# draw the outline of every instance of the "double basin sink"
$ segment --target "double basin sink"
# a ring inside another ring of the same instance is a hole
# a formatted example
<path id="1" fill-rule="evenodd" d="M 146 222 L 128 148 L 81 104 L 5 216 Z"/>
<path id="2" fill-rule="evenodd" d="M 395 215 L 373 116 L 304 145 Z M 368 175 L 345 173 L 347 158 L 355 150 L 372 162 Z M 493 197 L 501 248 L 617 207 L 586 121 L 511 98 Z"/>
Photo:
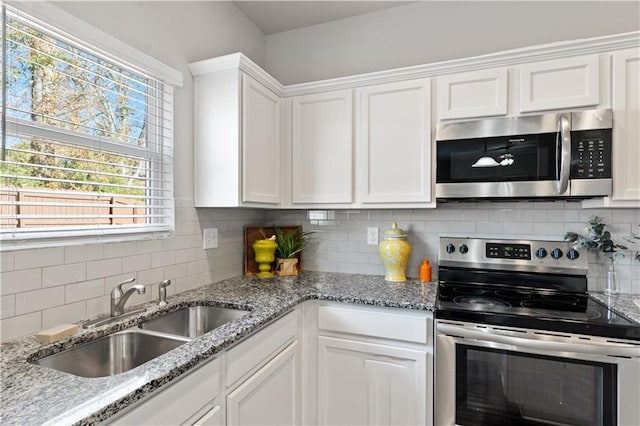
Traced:
<path id="1" fill-rule="evenodd" d="M 34 363 L 78 376 L 94 378 L 117 375 L 139 366 L 187 342 L 248 313 L 248 311 L 214 306 L 197 305 L 164 314 L 159 317 L 142 323 L 136 328 L 127 329 L 35 361 Z"/>

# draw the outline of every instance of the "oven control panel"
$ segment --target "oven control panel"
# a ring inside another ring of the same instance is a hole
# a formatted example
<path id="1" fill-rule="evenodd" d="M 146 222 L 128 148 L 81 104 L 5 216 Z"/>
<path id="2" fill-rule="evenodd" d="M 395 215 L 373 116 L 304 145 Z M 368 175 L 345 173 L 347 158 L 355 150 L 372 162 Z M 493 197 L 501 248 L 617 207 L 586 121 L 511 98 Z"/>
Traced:
<path id="1" fill-rule="evenodd" d="M 439 264 L 444 266 L 483 267 L 507 270 L 514 269 L 556 272 L 560 271 L 568 273 L 584 273 L 587 269 L 587 257 L 583 250 L 575 249 L 570 242 L 562 241 L 530 240 L 509 240 L 470 238 L 440 237 L 440 247 Z"/>
<path id="2" fill-rule="evenodd" d="M 486 257 L 489 258 L 512 259 L 524 259 L 531 260 L 531 246 L 527 244 L 517 244 L 501 243 L 487 242 L 485 246 L 486 248 Z"/>

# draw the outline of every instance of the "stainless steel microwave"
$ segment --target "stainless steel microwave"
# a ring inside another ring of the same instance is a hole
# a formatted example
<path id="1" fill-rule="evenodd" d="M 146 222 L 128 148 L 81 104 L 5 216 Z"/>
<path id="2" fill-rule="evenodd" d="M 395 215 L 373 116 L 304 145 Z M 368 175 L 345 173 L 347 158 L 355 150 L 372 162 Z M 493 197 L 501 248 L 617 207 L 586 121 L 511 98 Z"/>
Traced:
<path id="1" fill-rule="evenodd" d="M 596 109 L 570 112 L 551 113 L 519 117 L 509 117 L 439 123 L 437 127 L 436 144 L 436 198 L 440 199 L 559 198 L 586 198 L 612 195 L 612 168 L 611 155 L 612 133 L 612 109 Z"/>

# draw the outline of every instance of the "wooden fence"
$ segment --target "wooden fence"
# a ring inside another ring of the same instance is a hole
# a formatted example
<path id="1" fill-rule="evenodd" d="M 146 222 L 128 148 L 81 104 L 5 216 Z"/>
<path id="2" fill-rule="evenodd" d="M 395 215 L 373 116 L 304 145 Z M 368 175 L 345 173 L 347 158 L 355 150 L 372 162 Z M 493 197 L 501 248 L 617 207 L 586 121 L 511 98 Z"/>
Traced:
<path id="1" fill-rule="evenodd" d="M 130 207 L 131 204 L 140 204 L 144 202 L 120 197 L 98 195 L 79 195 L 68 192 L 57 194 L 46 194 L 25 190 L 8 190 L 3 187 L 0 191 L 0 215 L 4 216 L 9 215 L 17 217 L 9 219 L 0 219 L 0 227 L 17 227 L 21 228 L 34 227 L 98 225 L 111 225 L 145 223 L 145 217 L 113 217 L 113 215 L 143 215 L 145 211 L 144 207 Z M 17 215 L 33 215 L 42 216 L 39 218 L 18 218 Z M 29 205 L 28 203 L 54 203 L 58 205 Z M 89 218 L 73 217 L 74 216 L 100 215 L 100 217 Z M 63 216 L 58 218 L 47 218 L 52 215 Z M 23 204 L 6 204 L 18 202 Z"/>

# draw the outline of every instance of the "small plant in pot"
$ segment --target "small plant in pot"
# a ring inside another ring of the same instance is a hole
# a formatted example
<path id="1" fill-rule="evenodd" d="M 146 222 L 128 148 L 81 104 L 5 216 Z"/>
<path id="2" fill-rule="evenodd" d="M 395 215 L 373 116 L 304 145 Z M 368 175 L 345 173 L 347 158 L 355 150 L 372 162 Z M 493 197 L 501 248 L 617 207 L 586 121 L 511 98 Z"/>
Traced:
<path id="1" fill-rule="evenodd" d="M 309 235 L 313 232 L 303 232 L 299 229 L 295 229 L 288 231 L 283 230 L 279 228 L 274 228 L 277 243 L 276 252 L 276 273 L 280 276 L 293 276 L 298 275 L 299 266 L 298 265 L 298 256 L 307 245 L 309 241 Z"/>

